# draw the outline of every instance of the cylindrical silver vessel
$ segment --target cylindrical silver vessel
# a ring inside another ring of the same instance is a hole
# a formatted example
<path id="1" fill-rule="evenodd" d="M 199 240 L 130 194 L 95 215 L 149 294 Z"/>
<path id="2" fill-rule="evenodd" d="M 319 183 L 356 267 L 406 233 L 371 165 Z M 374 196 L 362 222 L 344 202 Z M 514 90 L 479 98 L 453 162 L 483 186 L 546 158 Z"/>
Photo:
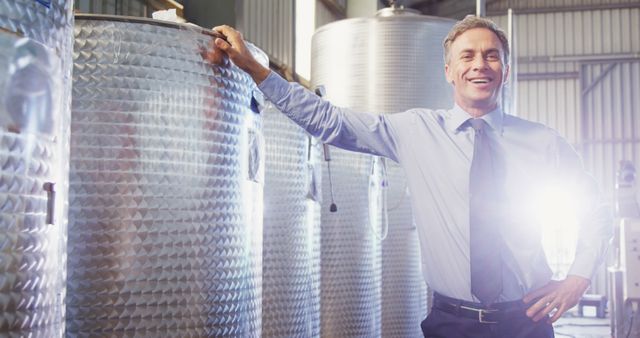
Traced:
<path id="1" fill-rule="evenodd" d="M 72 1 L 56 0 L 41 2 L 29 0 L 0 0 L 0 244 L 0 336 L 61 337 L 64 333 L 64 305 L 65 289 L 68 179 L 71 69 L 72 57 Z"/>
<path id="2" fill-rule="evenodd" d="M 261 328 L 261 291 L 263 148 L 260 116 L 251 110 L 254 85 L 250 77 L 234 66 L 214 66 L 203 60 L 203 52 L 210 46 L 211 38 L 203 29 L 143 19 L 91 16 L 80 16 L 76 18 L 74 59 L 71 151 L 67 331 L 70 336 L 166 336 L 259 337 Z"/>
<path id="3" fill-rule="evenodd" d="M 382 315 L 383 337 L 419 337 L 421 333 L 419 324 L 427 315 L 427 294 L 426 285 L 422 276 L 421 263 L 419 254 L 420 250 L 410 204 L 410 197 L 405 175 L 401 167 L 392 161 L 387 161 L 386 209 L 382 211 L 386 213 L 385 221 L 388 228 L 388 234 L 382 246 L 382 264 L 383 268 L 382 283 Z"/>
<path id="4" fill-rule="evenodd" d="M 335 104 L 357 110 L 379 113 L 394 113 L 417 107 L 433 108 L 451 108 L 453 100 L 452 89 L 445 81 L 442 41 L 455 21 L 418 15 L 399 9 L 384 9 L 374 18 L 361 18 L 338 21 L 320 28 L 314 36 L 312 51 L 312 83 L 325 87 L 329 99 Z M 387 161 L 388 187 L 386 205 L 388 212 L 388 235 L 382 245 L 382 337 L 412 337 L 421 335 L 419 323 L 426 315 L 426 287 L 420 273 L 420 252 L 409 204 L 409 199 L 405 192 L 402 170 L 394 163 Z"/>
<path id="5" fill-rule="evenodd" d="M 320 232 L 321 148 L 317 141 L 310 138 L 306 132 L 287 118 L 269 103 L 263 111 L 266 154 L 265 177 L 265 200 L 263 258 L 263 337 L 318 337 L 320 333 Z"/>
<path id="6" fill-rule="evenodd" d="M 379 206 L 381 195 L 379 166 L 373 164 L 379 160 L 371 156 L 346 151 L 330 146 L 330 163 L 323 166 L 323 199 L 321 215 L 321 337 L 380 337 L 381 301 L 381 272 L 380 241 L 376 236 L 380 231 L 380 211 Z M 338 211 L 331 212 L 330 206 L 334 201 Z"/>

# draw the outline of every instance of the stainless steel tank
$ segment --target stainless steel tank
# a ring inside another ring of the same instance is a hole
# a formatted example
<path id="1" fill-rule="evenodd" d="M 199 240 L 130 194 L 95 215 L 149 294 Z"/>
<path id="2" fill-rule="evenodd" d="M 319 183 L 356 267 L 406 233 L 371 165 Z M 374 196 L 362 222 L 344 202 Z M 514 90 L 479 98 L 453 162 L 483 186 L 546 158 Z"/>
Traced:
<path id="1" fill-rule="evenodd" d="M 0 0 L 0 277 L 0 336 L 61 337 L 64 333 L 64 299 L 65 295 L 66 243 L 70 109 L 70 73 L 72 58 L 72 1 L 54 0 L 41 2 L 29 0 Z"/>
<path id="2" fill-rule="evenodd" d="M 381 195 L 381 174 L 376 158 L 369 155 L 360 154 L 330 147 L 330 163 L 323 166 L 323 192 L 321 238 L 321 337 L 380 337 L 381 303 L 381 249 L 379 240 L 381 216 L 379 206 Z M 334 202 L 338 211 L 332 212 L 330 207 Z"/>
<path id="3" fill-rule="evenodd" d="M 382 283 L 382 313 L 383 337 L 418 337 L 422 333 L 419 324 L 427 315 L 427 289 L 422 275 L 419 245 L 410 203 L 410 196 L 405 176 L 401 167 L 392 161 L 387 161 L 387 184 L 385 193 L 386 203 L 382 213 L 386 212 L 385 222 L 388 227 L 388 234 L 382 245 L 382 264 L 383 268 Z"/>
<path id="4" fill-rule="evenodd" d="M 296 125 L 269 103 L 263 111 L 265 144 L 266 148 L 265 183 L 264 189 L 265 199 L 263 258 L 263 337 L 320 337 L 320 224 L 321 176 L 321 148 L 317 141 L 311 139 L 303 129 Z"/>
<path id="5" fill-rule="evenodd" d="M 357 110 L 381 113 L 394 113 L 417 107 L 435 108 L 450 108 L 453 104 L 452 88 L 445 81 L 442 41 L 456 21 L 419 15 L 406 10 L 389 8 L 381 11 L 375 17 L 343 20 L 321 27 L 314 35 L 312 47 L 312 81 L 314 85 L 322 85 L 326 88 L 327 98 L 335 104 Z M 391 161 L 386 161 L 387 190 L 386 208 L 388 212 L 388 234 L 382 245 L 382 324 L 381 333 L 383 337 L 413 337 L 421 335 L 419 324 L 426 315 L 426 287 L 420 273 L 420 251 L 409 205 L 409 199 L 405 191 L 402 169 Z M 323 235 L 326 222 L 323 218 Z M 350 255 L 347 249 L 342 255 Z M 325 240 L 323 236 L 323 255 Z M 336 285 L 336 295 L 339 289 Z"/>
<path id="6" fill-rule="evenodd" d="M 143 19 L 96 16 L 77 16 L 75 31 L 71 150 L 69 248 L 67 309 L 67 331 L 70 336 L 171 336 L 258 337 L 261 333 L 262 190 L 264 173 L 261 119 L 251 108 L 256 106 L 252 98 L 255 87 L 250 77 L 231 64 L 216 67 L 203 60 L 202 52 L 209 48 L 212 38 L 201 28 Z"/>

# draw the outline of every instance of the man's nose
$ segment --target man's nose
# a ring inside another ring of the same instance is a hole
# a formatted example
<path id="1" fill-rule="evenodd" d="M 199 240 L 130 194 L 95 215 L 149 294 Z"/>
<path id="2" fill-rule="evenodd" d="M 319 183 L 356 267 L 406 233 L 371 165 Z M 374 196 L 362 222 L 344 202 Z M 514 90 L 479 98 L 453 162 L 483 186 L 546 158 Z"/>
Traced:
<path id="1" fill-rule="evenodd" d="M 475 57 L 472 64 L 473 70 L 483 70 L 487 68 L 487 63 L 485 59 L 481 56 L 477 56 L 479 57 Z"/>

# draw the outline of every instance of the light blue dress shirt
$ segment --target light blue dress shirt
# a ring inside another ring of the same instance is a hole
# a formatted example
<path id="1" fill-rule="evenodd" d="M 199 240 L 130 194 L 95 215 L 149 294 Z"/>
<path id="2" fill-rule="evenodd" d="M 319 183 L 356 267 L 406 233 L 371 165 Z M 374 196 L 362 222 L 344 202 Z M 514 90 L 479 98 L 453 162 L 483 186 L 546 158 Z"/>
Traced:
<path id="1" fill-rule="evenodd" d="M 314 136 L 329 144 L 345 149 L 387 157 L 399 163 L 406 173 L 421 251 L 422 268 L 425 280 L 434 291 L 450 297 L 470 301 L 478 301 L 471 293 L 469 246 L 469 174 L 473 151 L 474 131 L 465 123 L 471 116 L 457 106 L 450 110 L 412 109 L 401 113 L 386 115 L 353 111 L 334 106 L 295 83 L 290 83 L 272 72 L 259 86 L 267 99 L 294 121 Z M 603 201 L 592 177 L 585 172 L 580 158 L 570 145 L 553 130 L 543 125 L 505 114 L 499 108 L 481 117 L 492 127 L 488 133 L 502 151 L 506 165 L 507 204 L 504 209 L 509 222 L 500 228 L 505 244 L 503 260 L 510 273 L 505 273 L 502 293 L 498 301 L 520 300 L 526 293 L 547 283 L 552 275 L 543 250 L 541 226 L 535 221 L 537 209 L 530 200 L 539 188 L 552 184 L 559 184 L 572 190 L 581 198 L 580 225 L 575 259 L 568 274 L 591 278 L 604 257 L 612 231 L 612 222 L 609 208 Z"/>

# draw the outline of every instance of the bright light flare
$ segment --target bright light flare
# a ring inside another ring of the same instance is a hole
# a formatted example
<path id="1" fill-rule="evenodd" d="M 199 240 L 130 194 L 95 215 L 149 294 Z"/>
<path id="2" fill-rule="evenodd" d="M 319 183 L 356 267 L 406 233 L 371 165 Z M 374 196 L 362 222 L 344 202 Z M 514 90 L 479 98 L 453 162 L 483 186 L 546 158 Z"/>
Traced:
<path id="1" fill-rule="evenodd" d="M 543 246 L 548 261 L 551 268 L 554 272 L 554 279 L 561 279 L 565 277 L 574 259 L 578 232 L 579 207 L 581 206 L 580 200 L 580 196 L 568 187 L 560 185 L 550 185 L 540 187 L 532 196 L 534 216 L 537 223 L 541 226 Z"/>
<path id="2" fill-rule="evenodd" d="M 579 205 L 578 197 L 565 187 L 557 186 L 548 186 L 540 189 L 534 193 L 534 204 L 536 207 L 536 218 L 539 223 L 546 227 L 559 227 L 564 228 L 570 225 L 577 225 L 577 213 Z"/>

